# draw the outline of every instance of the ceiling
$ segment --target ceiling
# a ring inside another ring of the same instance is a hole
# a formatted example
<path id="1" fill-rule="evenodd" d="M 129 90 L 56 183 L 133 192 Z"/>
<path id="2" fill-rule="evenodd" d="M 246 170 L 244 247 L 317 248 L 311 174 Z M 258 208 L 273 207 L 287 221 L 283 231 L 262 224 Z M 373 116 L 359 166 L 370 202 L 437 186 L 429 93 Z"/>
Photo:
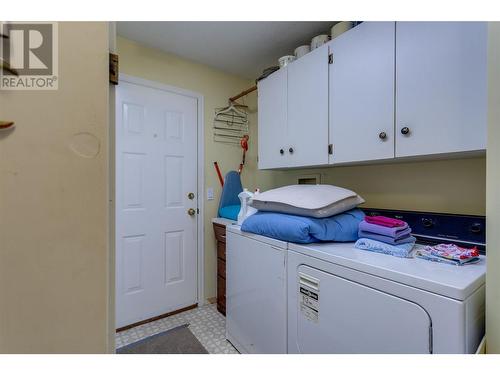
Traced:
<path id="1" fill-rule="evenodd" d="M 312 37 L 323 33 L 330 34 L 330 28 L 337 22 L 204 22 L 176 22 L 117 22 L 117 33 L 124 37 L 161 50 L 249 79 L 256 79 L 265 68 L 278 64 L 278 58 L 284 55 L 291 54 L 298 45 L 309 44 Z"/>

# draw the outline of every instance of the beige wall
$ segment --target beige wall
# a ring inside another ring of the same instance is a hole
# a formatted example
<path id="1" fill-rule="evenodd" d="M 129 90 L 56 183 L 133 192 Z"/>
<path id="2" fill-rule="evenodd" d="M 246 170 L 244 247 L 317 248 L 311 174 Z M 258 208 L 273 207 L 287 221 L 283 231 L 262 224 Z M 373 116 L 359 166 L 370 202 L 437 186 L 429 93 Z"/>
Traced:
<path id="1" fill-rule="evenodd" d="M 0 353 L 103 353 L 113 349 L 107 333 L 114 328 L 107 323 L 110 312 L 108 301 L 108 167 L 108 28 L 106 23 L 59 23 L 59 89 L 55 91 L 0 91 L 0 118 L 16 121 L 15 130 L 0 132 Z"/>
<path id="2" fill-rule="evenodd" d="M 365 207 L 453 213 L 479 215 L 485 215 L 486 164 L 485 157 L 478 158 L 416 162 L 405 162 L 359 166 L 334 167 L 317 169 L 308 169 L 293 171 L 277 171 L 269 178 L 261 177 L 262 185 L 272 184 L 279 186 L 296 183 L 297 177 L 312 174 L 321 174 L 321 182 L 341 186 L 354 190 L 366 200 Z"/>
<path id="3" fill-rule="evenodd" d="M 500 232 L 500 149 L 499 145 L 500 135 L 500 36 L 500 22 L 492 22 L 489 26 L 489 57 L 488 61 L 489 69 L 489 114 L 487 164 L 487 248 L 488 254 L 486 286 L 486 334 L 487 338 L 486 349 L 488 353 L 500 353 Z"/>
<path id="4" fill-rule="evenodd" d="M 228 98 L 249 87 L 249 80 L 227 74 L 207 66 L 182 59 L 176 56 L 152 49 L 123 38 L 118 37 L 118 53 L 120 57 L 120 72 L 130 75 L 197 92 L 204 96 L 205 145 L 205 187 L 214 187 L 216 200 L 206 201 L 206 189 L 202 192 L 205 203 L 204 231 L 205 235 L 205 298 L 216 296 L 216 249 L 211 220 L 217 213 L 218 199 L 221 189 L 213 165 L 214 160 L 218 162 L 223 174 L 231 170 L 237 169 L 241 159 L 241 149 L 234 146 L 214 142 L 212 128 L 214 109 L 227 105 Z M 243 173 L 243 180 L 250 175 L 247 173 Z M 251 126 L 255 126 L 255 121 L 251 120 Z"/>

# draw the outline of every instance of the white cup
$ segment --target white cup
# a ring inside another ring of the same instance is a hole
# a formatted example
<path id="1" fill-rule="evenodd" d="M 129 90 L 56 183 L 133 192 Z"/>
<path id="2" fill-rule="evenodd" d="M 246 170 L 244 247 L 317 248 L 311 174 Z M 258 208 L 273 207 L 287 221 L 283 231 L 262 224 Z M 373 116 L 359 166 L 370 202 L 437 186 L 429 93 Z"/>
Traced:
<path id="1" fill-rule="evenodd" d="M 311 50 L 313 50 L 328 42 L 330 38 L 329 35 L 323 34 L 312 38 L 311 43 Z"/>
<path id="2" fill-rule="evenodd" d="M 282 57 L 278 59 L 280 68 L 282 68 L 289 64 L 291 62 L 295 60 L 296 58 L 295 56 L 291 55 L 282 56 Z"/>
<path id="3" fill-rule="evenodd" d="M 297 47 L 294 51 L 295 56 L 297 59 L 305 55 L 310 52 L 310 45 L 304 45 Z"/>
<path id="4" fill-rule="evenodd" d="M 353 22 L 349 21 L 345 21 L 335 24 L 331 29 L 331 38 L 333 39 L 352 28 L 353 26 Z"/>

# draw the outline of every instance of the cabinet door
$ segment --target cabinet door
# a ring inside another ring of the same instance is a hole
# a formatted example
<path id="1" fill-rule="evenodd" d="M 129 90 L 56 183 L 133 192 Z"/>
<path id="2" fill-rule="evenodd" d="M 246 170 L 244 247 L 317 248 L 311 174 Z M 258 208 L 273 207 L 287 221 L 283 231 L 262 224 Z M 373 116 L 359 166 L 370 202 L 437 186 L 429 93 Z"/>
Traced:
<path id="1" fill-rule="evenodd" d="M 288 165 L 292 167 L 321 165 L 328 163 L 328 46 L 324 45 L 299 59 L 288 66 L 288 144 L 285 151 L 290 160 Z"/>
<path id="2" fill-rule="evenodd" d="M 458 152 L 486 149 L 487 98 L 487 24 L 483 22 L 396 22 L 396 157 Z"/>
<path id="3" fill-rule="evenodd" d="M 268 77 L 260 81 L 258 85 L 258 150 L 259 160 L 258 164 L 260 169 L 285 167 L 287 159 L 285 154 L 287 121 L 287 69 L 285 68 L 277 71 Z"/>
<path id="4" fill-rule="evenodd" d="M 329 100 L 330 120 L 329 143 L 333 144 L 333 153 L 330 157 L 330 163 L 339 163 L 394 158 L 394 116 L 395 22 L 365 22 L 336 38 L 329 45 L 334 60 L 329 69 L 329 80 L 330 96 Z"/>

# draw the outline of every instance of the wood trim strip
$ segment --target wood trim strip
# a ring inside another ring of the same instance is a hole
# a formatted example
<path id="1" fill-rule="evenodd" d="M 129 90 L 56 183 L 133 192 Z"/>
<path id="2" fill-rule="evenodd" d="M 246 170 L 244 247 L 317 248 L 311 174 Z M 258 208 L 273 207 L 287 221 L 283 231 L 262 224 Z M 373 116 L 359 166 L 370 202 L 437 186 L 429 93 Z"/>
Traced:
<path id="1" fill-rule="evenodd" d="M 199 306 L 198 305 L 197 303 L 171 312 L 170 312 L 154 317 L 147 319 L 125 326 L 116 329 L 116 333 L 132 328 L 154 321 L 158 320 L 183 312 L 193 309 Z"/>

